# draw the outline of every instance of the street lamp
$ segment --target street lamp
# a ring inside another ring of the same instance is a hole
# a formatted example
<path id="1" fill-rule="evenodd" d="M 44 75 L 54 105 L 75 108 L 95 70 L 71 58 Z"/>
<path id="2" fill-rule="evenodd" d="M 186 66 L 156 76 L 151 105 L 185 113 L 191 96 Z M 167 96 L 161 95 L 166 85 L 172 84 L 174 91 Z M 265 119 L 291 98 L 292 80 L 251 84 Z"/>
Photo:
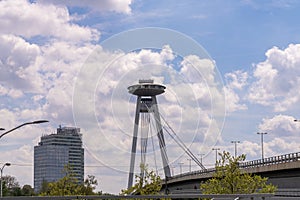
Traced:
<path id="1" fill-rule="evenodd" d="M 193 160 L 189 158 L 187 159 L 189 162 L 189 172 L 191 172 L 191 160 Z"/>
<path id="2" fill-rule="evenodd" d="M 179 163 L 178 163 L 180 167 L 180 174 L 182 174 L 182 165 L 185 163 L 181 162 Z"/>
<path id="3" fill-rule="evenodd" d="M 3 195 L 2 190 L 2 180 L 3 170 L 5 166 L 9 166 L 12 164 L 10 163 L 5 163 L 2 167 L 1 169 L 0 167 L 1 171 L 1 175 L 0 179 L 1 177 L 0 182 L 1 186 L 0 187 L 0 197 L 4 196 Z"/>
<path id="4" fill-rule="evenodd" d="M 261 132 L 256 133 L 260 135 L 261 135 L 261 144 L 262 158 L 263 161 L 264 157 L 264 153 L 263 140 L 263 135 L 266 135 L 268 133 L 264 132 L 259 133 Z"/>
<path id="5" fill-rule="evenodd" d="M 200 161 L 202 165 L 204 163 L 202 162 L 203 160 L 203 155 L 206 155 L 202 153 L 201 153 L 197 155 L 201 156 L 200 157 Z"/>
<path id="6" fill-rule="evenodd" d="M 234 143 L 235 147 L 235 159 L 237 156 L 237 143 L 240 143 L 240 141 L 231 141 L 231 143 Z"/>
<path id="7" fill-rule="evenodd" d="M 37 124 L 49 122 L 48 120 L 36 120 L 38 121 L 29 122 L 22 124 L 8 131 L 7 131 L 4 133 L 0 135 L 0 139 L 7 134 L 23 126 L 33 124 Z"/>
<path id="8" fill-rule="evenodd" d="M 172 165 L 171 167 L 172 171 L 172 174 L 174 177 L 175 173 L 174 175 L 174 170 L 176 167 Z"/>
<path id="9" fill-rule="evenodd" d="M 216 157 L 216 166 L 217 164 L 218 150 L 219 152 L 220 148 L 212 148 L 213 151 L 215 151 Z"/>

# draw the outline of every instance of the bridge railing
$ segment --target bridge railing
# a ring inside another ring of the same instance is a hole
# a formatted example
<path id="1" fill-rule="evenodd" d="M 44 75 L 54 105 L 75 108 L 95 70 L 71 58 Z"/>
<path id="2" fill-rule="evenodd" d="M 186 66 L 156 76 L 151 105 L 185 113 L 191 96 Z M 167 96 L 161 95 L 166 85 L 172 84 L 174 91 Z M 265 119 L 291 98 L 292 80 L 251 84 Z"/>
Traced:
<path id="1" fill-rule="evenodd" d="M 297 153 L 293 153 L 276 156 L 263 159 L 261 159 L 240 163 L 240 167 L 243 168 L 248 168 L 262 166 L 268 165 L 272 165 L 276 164 L 283 163 L 293 162 L 300 161 L 300 152 L 295 152 Z"/>
<path id="2" fill-rule="evenodd" d="M 240 168 L 250 168 L 268 165 L 273 165 L 281 163 L 285 163 L 292 162 L 300 161 L 300 152 L 296 152 L 294 153 L 293 153 L 281 155 L 270 157 L 263 159 L 254 160 L 245 162 L 239 163 Z M 188 172 L 172 176 L 172 178 L 178 178 L 187 176 L 192 175 L 203 175 L 215 172 L 215 168 L 209 168 L 207 169 L 194 171 L 192 172 Z"/>
<path id="3" fill-rule="evenodd" d="M 188 172 L 172 176 L 172 178 L 178 178 L 187 176 L 192 175 L 202 174 L 201 175 L 212 173 L 215 172 L 215 168 L 207 168 L 209 169 L 198 170 L 190 172 Z"/>

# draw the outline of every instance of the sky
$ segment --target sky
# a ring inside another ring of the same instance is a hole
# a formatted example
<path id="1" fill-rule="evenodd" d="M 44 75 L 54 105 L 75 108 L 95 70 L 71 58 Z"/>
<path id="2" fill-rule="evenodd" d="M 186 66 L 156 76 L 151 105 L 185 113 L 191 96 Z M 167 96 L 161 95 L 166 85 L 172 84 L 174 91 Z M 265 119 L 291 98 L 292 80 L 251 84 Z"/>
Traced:
<path id="1" fill-rule="evenodd" d="M 12 165 L 4 169 L 4 175 L 15 176 L 21 185 L 28 184 L 33 185 L 33 150 L 43 135 L 55 133 L 59 125 L 81 128 L 85 153 L 85 175 L 95 175 L 99 183 L 97 190 L 117 194 L 127 186 L 136 98 L 128 93 L 127 87 L 138 83 L 138 79 L 153 79 L 155 83 L 166 86 L 165 93 L 157 97 L 164 128 L 170 125 L 178 138 L 198 157 L 202 156 L 204 166 L 208 168 L 213 167 L 215 159 L 213 147 L 234 154 L 234 144 L 230 141 L 241 141 L 237 145 L 238 154 L 246 154 L 248 160 L 261 159 L 260 133 L 269 133 L 264 136 L 264 156 L 268 157 L 300 151 L 300 124 L 293 120 L 300 118 L 300 33 L 299 18 L 300 1 L 294 0 L 227 0 L 198 1 L 194 0 L 175 1 L 167 0 L 101 0 L 71 1 L 17 0 L 13 1 L 1 0 L 0 5 L 0 122 L 0 127 L 8 130 L 26 122 L 42 119 L 48 119 L 50 123 L 24 126 L 0 139 L 0 163 L 10 162 Z M 174 140 L 166 129 L 164 134 L 172 174 L 189 171 L 189 158 Z M 153 130 L 155 126 L 150 123 L 147 158 L 148 168 L 163 176 L 162 166 L 157 138 Z M 137 174 L 140 159 L 138 154 L 134 169 Z M 145 136 L 146 132 L 144 128 L 139 134 L 139 139 Z M 192 162 L 191 166 L 192 170 L 198 170 L 199 166 Z M 147 120 L 144 115 L 141 126 L 146 124 Z"/>

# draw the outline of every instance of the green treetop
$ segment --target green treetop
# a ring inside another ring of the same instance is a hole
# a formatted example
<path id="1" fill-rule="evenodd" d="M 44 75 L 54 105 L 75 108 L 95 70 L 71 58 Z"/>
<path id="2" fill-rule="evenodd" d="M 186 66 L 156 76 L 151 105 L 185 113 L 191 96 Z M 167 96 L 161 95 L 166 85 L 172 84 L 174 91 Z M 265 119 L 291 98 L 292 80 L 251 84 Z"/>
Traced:
<path id="1" fill-rule="evenodd" d="M 162 182 L 160 176 L 156 175 L 154 171 L 151 171 L 149 172 L 146 166 L 141 166 L 141 170 L 145 171 L 144 172 L 144 176 L 140 176 L 136 175 L 135 178 L 136 178 L 136 182 L 135 185 L 128 189 L 123 190 L 122 189 L 121 194 L 131 194 L 148 195 L 152 194 L 153 195 L 158 194 L 161 190 L 162 186 Z"/>
<path id="2" fill-rule="evenodd" d="M 93 175 L 88 175 L 88 177 L 84 182 L 84 184 L 78 184 L 78 180 L 75 177 L 73 173 L 71 173 L 71 169 L 70 166 L 66 166 L 65 169 L 66 175 L 62 178 L 55 182 L 53 182 L 49 183 L 45 182 L 42 188 L 43 189 L 40 195 L 43 196 L 56 196 L 77 195 L 95 195 L 94 190 L 98 184 L 97 181 Z"/>
<path id="3" fill-rule="evenodd" d="M 276 188 L 273 184 L 267 184 L 268 178 L 264 178 L 260 176 L 247 173 L 241 173 L 239 166 L 239 162 L 243 162 L 246 157 L 244 154 L 237 157 L 231 156 L 229 152 L 218 153 L 222 157 L 216 164 L 216 170 L 213 176 L 213 178 L 200 185 L 200 190 L 201 188 L 203 194 L 239 194 L 262 193 L 275 193 Z"/>

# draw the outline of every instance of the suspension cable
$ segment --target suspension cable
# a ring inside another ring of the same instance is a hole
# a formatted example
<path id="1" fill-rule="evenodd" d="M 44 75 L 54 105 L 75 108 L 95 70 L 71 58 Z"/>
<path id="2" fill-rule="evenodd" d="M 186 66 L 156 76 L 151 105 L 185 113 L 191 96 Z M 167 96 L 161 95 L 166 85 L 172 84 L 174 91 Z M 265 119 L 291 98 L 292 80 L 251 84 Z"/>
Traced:
<path id="1" fill-rule="evenodd" d="M 168 123 L 163 116 L 159 113 L 158 113 L 161 118 L 165 123 L 169 129 L 170 129 L 173 134 L 173 136 L 164 126 L 163 128 L 171 137 L 184 151 L 194 162 L 204 170 L 206 169 L 203 165 L 197 158 L 184 143 L 178 136 L 176 133 Z M 148 106 L 149 105 L 145 105 L 149 113 L 150 109 Z M 160 137 L 159 139 L 161 140 Z"/>
<path id="2" fill-rule="evenodd" d="M 166 131 L 176 142 L 178 144 L 180 143 L 182 145 L 178 145 L 183 148 L 183 149 L 190 157 L 195 163 L 203 169 L 206 169 L 203 165 L 197 158 L 184 143 L 178 136 L 176 133 L 168 123 L 162 115 L 160 115 L 162 119 L 166 124 L 167 126 L 172 132 L 175 137 L 174 137 L 168 132 L 166 128 L 165 129 Z M 178 141 L 176 139 L 177 137 Z"/>
<path id="3" fill-rule="evenodd" d="M 157 160 L 156 155 L 154 143 L 153 136 L 151 135 L 152 148 L 154 157 L 154 161 L 156 173 L 157 175 L 158 173 Z M 152 125 L 151 121 L 149 117 L 150 122 L 149 120 L 150 124 L 149 128 L 150 126 L 150 133 L 152 133 L 152 129 L 153 123 Z"/>

